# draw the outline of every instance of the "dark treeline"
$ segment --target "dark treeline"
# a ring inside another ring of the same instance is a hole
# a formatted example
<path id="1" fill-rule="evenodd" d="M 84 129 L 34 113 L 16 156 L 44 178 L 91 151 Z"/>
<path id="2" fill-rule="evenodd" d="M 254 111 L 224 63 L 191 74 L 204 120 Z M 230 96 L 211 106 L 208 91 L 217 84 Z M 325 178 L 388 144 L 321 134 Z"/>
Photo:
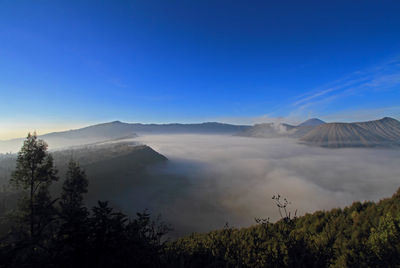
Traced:
<path id="1" fill-rule="evenodd" d="M 61 195 L 55 198 L 50 195 L 50 185 L 59 179 L 52 156 L 47 150 L 47 145 L 43 140 L 38 140 L 36 135 L 29 134 L 17 156 L 15 169 L 12 175 L 10 182 L 18 197 L 18 204 L 16 209 L 9 211 L 7 215 L 2 217 L 2 230 L 8 229 L 0 241 L 0 266 L 5 267 L 151 267 L 161 267 L 162 251 L 166 245 L 162 238 L 168 232 L 168 227 L 160 221 L 152 221 L 149 214 L 145 211 L 137 214 L 136 219 L 130 219 L 122 213 L 114 211 L 107 203 L 99 201 L 97 205 L 90 210 L 84 206 L 83 196 L 88 190 L 88 181 L 85 173 L 75 161 L 70 161 L 62 188 Z"/>
<path id="2" fill-rule="evenodd" d="M 148 212 L 138 213 L 136 218 L 130 219 L 122 213 L 115 211 L 105 202 L 100 201 L 91 210 L 84 206 L 83 197 L 88 192 L 88 183 L 85 173 L 76 162 L 70 160 L 60 196 L 54 197 L 50 196 L 49 187 L 58 177 L 51 154 L 47 153 L 47 145 L 34 135 L 29 135 L 20 151 L 16 160 L 16 166 L 10 182 L 19 201 L 16 209 L 9 211 L 2 221 L 2 229 L 7 229 L 0 242 L 0 263 L 2 267 L 400 267 L 400 190 L 391 197 L 377 202 L 355 202 L 349 207 L 327 211 L 320 211 L 300 217 L 295 216 L 288 211 L 288 201 L 278 196 L 273 198 L 283 219 L 273 224 L 267 219 L 256 219 L 257 225 L 240 229 L 227 226 L 220 230 L 202 234 L 193 234 L 174 241 L 166 241 L 165 236 L 169 230 L 168 226 L 158 220 L 153 221 Z"/>

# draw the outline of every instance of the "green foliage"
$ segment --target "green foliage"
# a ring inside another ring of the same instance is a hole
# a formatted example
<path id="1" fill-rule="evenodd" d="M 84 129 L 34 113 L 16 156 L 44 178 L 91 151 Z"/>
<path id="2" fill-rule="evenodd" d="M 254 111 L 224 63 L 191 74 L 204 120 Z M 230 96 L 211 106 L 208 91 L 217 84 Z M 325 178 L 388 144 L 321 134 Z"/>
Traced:
<path id="1" fill-rule="evenodd" d="M 53 202 L 50 197 L 49 190 L 50 184 L 58 179 L 56 175 L 57 172 L 53 164 L 53 158 L 47 151 L 47 144 L 43 141 L 37 139 L 36 132 L 32 135 L 29 133 L 17 157 L 15 170 L 12 175 L 10 182 L 15 188 L 22 191 L 25 195 L 20 201 L 19 208 L 20 213 L 21 227 L 25 225 L 29 226 L 28 234 L 33 243 L 36 243 L 42 233 L 51 220 L 54 214 Z"/>
<path id="2" fill-rule="evenodd" d="M 276 203 L 281 211 L 282 219 L 275 223 L 271 223 L 267 220 L 257 220 L 258 224 L 247 228 L 238 229 L 234 228 L 225 229 L 204 234 L 193 234 L 168 244 L 167 252 L 171 267 L 182 265 L 186 267 L 400 267 L 400 190 L 391 198 L 385 199 L 376 204 L 372 202 L 356 202 L 349 207 L 327 211 L 320 211 L 300 217 L 290 217 L 289 211 L 284 212 L 288 203 L 281 199 Z M 274 201 L 278 201 L 275 196 Z"/>
<path id="3" fill-rule="evenodd" d="M 17 208 L 11 217 L 11 221 L 13 221 L 12 228 L 7 237 L 9 243 L 13 243 L 13 246 L 8 245 L 6 257 L 15 256 L 11 262 L 15 265 L 19 265 L 23 267 L 28 259 L 34 264 L 42 262 L 37 256 L 48 254 L 46 246 L 52 234 L 51 230 L 56 214 L 56 210 L 54 206 L 55 200 L 52 200 L 49 191 L 49 187 L 53 181 L 57 180 L 57 172 L 54 166 L 52 157 L 47 151 L 47 145 L 43 140 L 38 140 L 35 132 L 33 135 L 29 134 L 17 156 L 16 167 L 12 175 L 10 183 L 16 190 L 20 192 L 20 197 Z"/>
<path id="4" fill-rule="evenodd" d="M 380 218 L 377 228 L 372 228 L 370 236 L 368 240 L 368 245 L 370 249 L 377 261 L 382 264 L 382 267 L 391 267 L 395 264 L 400 263 L 400 254 L 399 256 L 400 248 L 400 214 L 398 214 L 394 217 L 389 213 L 384 216 Z"/>
<path id="5" fill-rule="evenodd" d="M 38 140 L 36 133 L 32 134 L 29 133 L 27 138 L 18 154 L 16 164 L 16 168 L 10 181 L 10 183 L 19 189 L 33 191 L 33 193 L 46 187 L 53 181 L 57 180 L 56 173 L 57 173 L 53 165 L 53 158 L 47 151 L 47 144 L 42 140 Z"/>

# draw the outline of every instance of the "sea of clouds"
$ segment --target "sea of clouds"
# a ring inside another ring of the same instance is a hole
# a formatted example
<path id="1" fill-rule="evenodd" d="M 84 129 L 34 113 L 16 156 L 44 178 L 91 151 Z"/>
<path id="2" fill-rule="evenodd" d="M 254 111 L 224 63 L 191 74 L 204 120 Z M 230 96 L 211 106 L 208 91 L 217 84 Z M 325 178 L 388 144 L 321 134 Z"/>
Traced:
<path id="1" fill-rule="evenodd" d="M 378 200 L 392 195 L 400 186 L 400 149 L 332 149 L 313 147 L 297 144 L 296 140 L 278 138 L 264 139 L 230 136 L 208 135 L 146 135 L 135 140 L 148 145 L 169 159 L 168 163 L 152 172 L 161 179 L 171 180 L 175 188 L 167 187 L 169 181 L 153 186 L 152 194 L 146 196 L 148 206 L 153 212 L 162 214 L 163 218 L 175 227 L 174 236 L 197 231 L 207 231 L 223 227 L 228 222 L 230 226 L 242 227 L 254 224 L 254 218 L 269 218 L 273 221 L 279 219 L 279 213 L 272 199 L 273 195 L 279 194 L 290 200 L 289 210 L 301 215 L 315 211 L 350 205 L 353 201 Z M 128 192 L 121 198 L 122 208 L 129 211 L 129 201 L 134 199 L 133 192 Z"/>

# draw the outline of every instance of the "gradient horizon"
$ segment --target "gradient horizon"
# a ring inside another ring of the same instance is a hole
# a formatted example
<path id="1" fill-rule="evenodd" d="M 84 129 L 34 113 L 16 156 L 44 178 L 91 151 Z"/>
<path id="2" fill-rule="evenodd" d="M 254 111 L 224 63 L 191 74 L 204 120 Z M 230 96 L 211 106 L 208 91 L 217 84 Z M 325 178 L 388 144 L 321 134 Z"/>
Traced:
<path id="1" fill-rule="evenodd" d="M 34 4 L 29 1 L 2 1 L 0 7 L 0 139 L 25 136 L 27 132 L 36 130 L 41 134 L 115 120 L 149 123 L 220 121 L 230 123 L 250 124 L 278 120 L 296 123 L 314 116 L 329 122 L 370 120 L 388 116 L 400 119 L 400 5 L 399 1 L 299 1 L 255 1 L 250 5 L 245 1 L 82 1 L 75 3 L 68 1 L 42 1 Z"/>

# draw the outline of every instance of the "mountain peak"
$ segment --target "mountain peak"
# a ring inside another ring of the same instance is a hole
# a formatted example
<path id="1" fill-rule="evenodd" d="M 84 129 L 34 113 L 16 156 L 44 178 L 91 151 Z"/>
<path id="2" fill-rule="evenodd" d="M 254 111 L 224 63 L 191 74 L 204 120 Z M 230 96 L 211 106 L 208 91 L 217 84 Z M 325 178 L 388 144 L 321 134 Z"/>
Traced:
<path id="1" fill-rule="evenodd" d="M 397 120 L 391 117 L 385 117 L 379 120 L 380 121 L 387 121 L 385 122 L 392 121 L 397 121 Z"/>
<path id="2" fill-rule="evenodd" d="M 122 124 L 122 122 L 118 120 L 110 122 L 110 124 Z"/>
<path id="3" fill-rule="evenodd" d="M 312 118 L 310 119 L 309 119 L 298 125 L 299 126 L 317 126 L 323 124 L 325 124 L 325 122 L 317 118 Z"/>

